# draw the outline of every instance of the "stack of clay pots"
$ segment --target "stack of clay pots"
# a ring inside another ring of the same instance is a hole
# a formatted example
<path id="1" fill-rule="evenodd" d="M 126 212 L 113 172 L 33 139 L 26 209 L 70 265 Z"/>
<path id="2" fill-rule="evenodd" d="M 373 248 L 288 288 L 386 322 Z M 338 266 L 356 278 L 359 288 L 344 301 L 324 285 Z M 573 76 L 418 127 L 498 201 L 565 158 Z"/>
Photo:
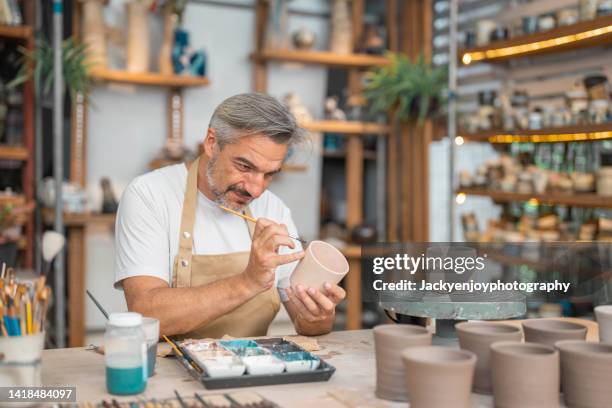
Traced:
<path id="1" fill-rule="evenodd" d="M 564 320 L 546 319 L 533 319 L 522 322 L 525 342 L 521 342 L 521 332 L 518 326 L 507 324 L 484 322 L 458 323 L 456 328 L 461 348 L 475 353 L 478 359 L 474 376 L 473 390 L 478 393 L 493 394 L 496 407 L 558 407 L 560 403 L 559 392 L 562 388 L 564 402 L 571 407 L 612 407 L 612 344 L 586 342 L 587 327 L 581 324 Z M 606 324 L 601 323 L 609 318 L 607 329 L 612 331 L 612 307 L 607 306 L 599 308 L 598 317 L 602 330 L 602 342 L 606 337 Z"/>
<path id="2" fill-rule="evenodd" d="M 376 353 L 377 382 L 376 393 L 378 397 L 396 401 L 409 401 L 411 408 L 471 407 L 471 391 L 493 395 L 495 406 L 511 408 L 534 407 L 543 408 L 560 406 L 561 390 L 566 405 L 570 407 L 599 408 L 612 407 L 612 306 L 598 306 L 595 310 L 600 327 L 600 343 L 586 341 L 587 327 L 578 320 L 548 319 L 530 319 L 522 322 L 522 331 L 518 325 L 490 322 L 466 322 L 455 325 L 461 349 L 431 346 L 431 335 L 424 327 L 409 325 L 381 325 L 374 329 Z"/>
<path id="3" fill-rule="evenodd" d="M 472 352 L 444 347 L 431 346 L 431 334 L 423 327 L 412 325 L 381 325 L 374 328 L 376 356 L 377 382 L 376 393 L 378 397 L 396 401 L 409 401 L 412 408 L 422 408 L 469 407 L 473 375 L 476 362 L 476 357 Z M 443 385 L 443 392 L 439 389 Z"/>

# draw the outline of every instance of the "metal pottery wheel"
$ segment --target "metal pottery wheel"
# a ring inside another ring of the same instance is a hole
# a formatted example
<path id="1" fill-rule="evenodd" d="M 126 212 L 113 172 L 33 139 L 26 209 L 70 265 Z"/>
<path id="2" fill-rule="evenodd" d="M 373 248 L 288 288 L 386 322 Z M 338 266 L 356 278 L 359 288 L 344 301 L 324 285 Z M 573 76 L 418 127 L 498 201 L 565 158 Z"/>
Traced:
<path id="1" fill-rule="evenodd" d="M 449 343 L 443 339 L 456 339 L 454 326 L 458 321 L 473 320 L 501 320 L 519 317 L 526 314 L 526 296 L 519 291 L 508 291 L 489 293 L 463 293 L 455 292 L 451 293 L 416 291 L 390 291 L 385 293 L 384 298 L 379 303 L 382 308 L 400 315 L 436 319 L 436 334 L 433 343 Z"/>

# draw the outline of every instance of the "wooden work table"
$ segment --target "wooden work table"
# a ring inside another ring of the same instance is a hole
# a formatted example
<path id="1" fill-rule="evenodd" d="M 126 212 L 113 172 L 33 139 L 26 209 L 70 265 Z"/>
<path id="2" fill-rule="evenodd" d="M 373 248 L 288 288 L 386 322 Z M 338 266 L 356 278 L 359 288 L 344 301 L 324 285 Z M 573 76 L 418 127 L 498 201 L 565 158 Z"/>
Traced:
<path id="1" fill-rule="evenodd" d="M 406 403 L 398 403 L 377 399 L 375 395 L 376 372 L 373 334 L 371 330 L 336 331 L 316 339 L 323 349 L 315 353 L 336 367 L 336 371 L 329 381 L 322 382 L 243 388 L 256 392 L 283 407 L 354 407 L 358 406 L 379 407 L 406 407 Z M 105 383 L 104 356 L 80 347 L 66 349 L 44 350 L 42 360 L 42 372 L 44 386 L 60 385 L 77 387 L 76 395 L 79 402 L 100 402 L 104 399 L 130 400 L 130 397 L 112 397 L 106 392 Z M 194 392 L 202 393 L 221 393 L 225 390 L 207 390 L 190 376 L 182 365 L 173 357 L 157 358 L 156 375 L 149 379 L 146 391 L 137 397 L 159 399 L 171 397 L 176 389 L 182 396 L 192 396 Z M 473 407 L 492 407 L 492 397 L 473 393 L 472 397 Z"/>

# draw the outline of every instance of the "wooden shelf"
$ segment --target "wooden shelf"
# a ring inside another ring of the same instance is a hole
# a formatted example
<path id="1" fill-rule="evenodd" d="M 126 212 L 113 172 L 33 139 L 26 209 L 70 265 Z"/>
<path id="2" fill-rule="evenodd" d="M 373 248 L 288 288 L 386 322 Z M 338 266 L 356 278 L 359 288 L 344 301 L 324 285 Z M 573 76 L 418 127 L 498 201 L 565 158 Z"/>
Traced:
<path id="1" fill-rule="evenodd" d="M 79 227 L 91 224 L 102 224 L 114 227 L 115 223 L 116 214 L 86 213 L 64 213 L 64 223 L 66 227 Z M 42 212 L 44 222 L 48 225 L 53 224 L 55 218 L 53 209 L 45 208 Z"/>
<path id="2" fill-rule="evenodd" d="M 612 122 L 607 123 L 587 125 L 576 125 L 536 130 L 525 130 L 506 132 L 502 130 L 497 130 L 485 131 L 472 134 L 460 132 L 460 134 L 465 140 L 472 141 L 480 141 L 494 143 L 533 142 L 535 143 L 544 142 L 548 143 L 563 142 L 597 141 L 600 140 L 612 139 Z"/>
<path id="3" fill-rule="evenodd" d="M 26 202 L 26 198 L 24 195 L 16 194 L 6 194 L 0 193 L 0 206 L 8 205 L 19 206 L 24 205 Z"/>
<path id="4" fill-rule="evenodd" d="M 28 150 L 24 147 L 18 146 L 14 146 L 0 145 L 0 159 L 5 160 L 17 160 L 24 161 L 29 158 L 29 154 Z"/>
<path id="5" fill-rule="evenodd" d="M 272 61 L 322 65 L 334 67 L 351 68 L 365 68 L 390 64 L 386 57 L 367 54 L 339 54 L 327 51 L 311 51 L 289 50 L 264 50 L 260 52 L 252 54 L 252 58 L 257 61 Z"/>
<path id="6" fill-rule="evenodd" d="M 528 201 L 535 198 L 540 204 L 563 205 L 579 207 L 606 208 L 612 208 L 612 197 L 607 197 L 592 193 L 583 193 L 579 194 L 569 193 L 565 193 L 529 194 L 510 192 L 496 191 L 483 188 L 462 188 L 457 191 L 457 194 L 462 193 L 468 195 L 484 196 L 489 197 L 497 202 L 515 202 Z"/>
<path id="7" fill-rule="evenodd" d="M 324 150 L 322 154 L 324 158 L 335 159 L 346 159 L 346 150 Z M 372 150 L 363 150 L 363 156 L 365 160 L 377 160 L 377 152 Z"/>
<path id="8" fill-rule="evenodd" d="M 463 64 L 478 62 L 498 62 L 514 58 L 544 54 L 563 52 L 570 50 L 606 45 L 612 43 L 612 16 L 603 16 L 595 19 L 536 33 L 517 37 L 508 40 L 496 42 L 480 47 L 464 50 L 458 54 Z"/>
<path id="9" fill-rule="evenodd" d="M 0 38 L 9 38 L 26 40 L 30 40 L 33 36 L 33 32 L 32 27 L 28 26 L 18 26 L 0 25 Z"/>
<path id="10" fill-rule="evenodd" d="M 92 78 L 102 81 L 116 82 L 129 84 L 155 86 L 176 88 L 205 86 L 210 83 L 207 77 L 176 75 L 164 75 L 157 73 L 131 73 L 123 71 L 113 70 L 95 70 L 91 72 Z"/>
<path id="11" fill-rule="evenodd" d="M 307 171 L 308 167 L 306 165 L 292 164 L 283 164 L 282 167 L 282 171 L 285 172 L 303 172 Z"/>
<path id="12" fill-rule="evenodd" d="M 386 135 L 390 130 L 389 125 L 372 122 L 344 121 L 322 120 L 320 121 L 314 121 L 300 124 L 301 127 L 311 132 L 326 132 L 348 134 L 371 134 Z"/>

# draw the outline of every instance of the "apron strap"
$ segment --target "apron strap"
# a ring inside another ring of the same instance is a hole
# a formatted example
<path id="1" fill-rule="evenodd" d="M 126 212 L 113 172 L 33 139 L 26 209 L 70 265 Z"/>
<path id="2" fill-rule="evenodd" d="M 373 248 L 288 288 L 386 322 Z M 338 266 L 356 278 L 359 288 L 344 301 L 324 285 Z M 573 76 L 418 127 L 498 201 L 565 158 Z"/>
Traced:
<path id="1" fill-rule="evenodd" d="M 198 193 L 197 183 L 199 163 L 199 156 L 189 167 L 183 204 L 180 229 L 179 234 L 179 248 L 175 263 L 175 276 L 176 280 L 175 285 L 178 287 L 190 287 L 193 240 L 193 227 L 195 222 L 195 218 L 197 203 L 197 191 Z"/>
<path id="2" fill-rule="evenodd" d="M 175 262 L 175 268 L 173 280 L 174 287 L 189 287 L 191 282 L 191 268 L 193 253 L 193 229 L 195 222 L 196 211 L 197 207 L 198 188 L 197 183 L 200 158 L 199 156 L 189 167 L 184 198 L 181 218 L 181 222 L 179 234 L 179 247 L 177 256 Z M 255 226 L 254 224 L 245 220 L 249 231 L 249 235 L 252 240 Z M 248 206 L 245 210 L 247 215 L 252 216 Z"/>

